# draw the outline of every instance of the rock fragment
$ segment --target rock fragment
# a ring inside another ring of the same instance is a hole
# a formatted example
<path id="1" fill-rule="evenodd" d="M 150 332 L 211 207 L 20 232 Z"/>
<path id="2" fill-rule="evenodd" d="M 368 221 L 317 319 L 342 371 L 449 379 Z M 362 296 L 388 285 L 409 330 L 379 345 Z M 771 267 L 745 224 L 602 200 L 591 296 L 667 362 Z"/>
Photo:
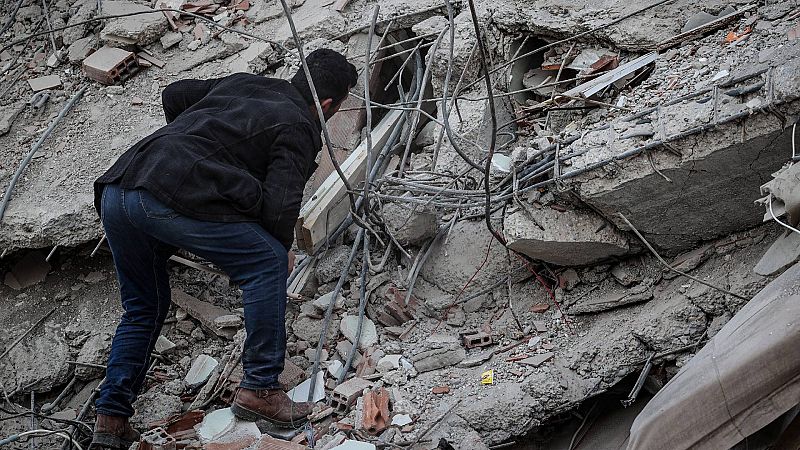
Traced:
<path id="1" fill-rule="evenodd" d="M 157 41 L 167 29 L 168 22 L 163 13 L 132 2 L 120 0 L 108 0 L 103 3 L 103 10 L 105 14 L 112 15 L 145 12 L 145 14 L 110 19 L 100 33 L 101 39 L 107 44 L 113 46 L 146 45 Z"/>

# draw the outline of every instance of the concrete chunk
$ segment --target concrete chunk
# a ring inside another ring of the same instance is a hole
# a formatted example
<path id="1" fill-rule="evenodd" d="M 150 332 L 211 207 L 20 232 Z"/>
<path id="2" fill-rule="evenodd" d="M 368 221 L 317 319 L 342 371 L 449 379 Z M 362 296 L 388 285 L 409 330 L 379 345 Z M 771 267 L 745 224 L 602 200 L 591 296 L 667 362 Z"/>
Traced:
<path id="1" fill-rule="evenodd" d="M 555 264 L 567 266 L 591 264 L 607 258 L 626 254 L 629 249 L 627 237 L 596 214 L 591 212 L 573 210 L 562 212 L 547 208 L 536 210 L 531 208 L 524 210 L 519 210 L 507 217 L 505 225 L 506 237 L 510 248 L 533 258 Z M 535 214 L 535 222 L 529 217 L 530 213 Z M 537 227 L 537 222 L 542 228 Z"/>
<path id="2" fill-rule="evenodd" d="M 218 361 L 214 358 L 205 354 L 201 354 L 196 358 L 184 379 L 185 382 L 189 388 L 196 388 L 204 384 L 209 378 L 218 365 Z"/>
<path id="3" fill-rule="evenodd" d="M 206 328 L 212 331 L 218 336 L 230 339 L 236 334 L 236 328 L 221 328 L 214 322 L 218 317 L 223 316 L 230 315 L 229 311 L 225 309 L 193 297 L 178 289 L 172 289 L 172 299 L 174 303 L 202 324 Z"/>
<path id="4" fill-rule="evenodd" d="M 31 88 L 35 92 L 37 92 L 49 89 L 53 89 L 61 86 L 61 81 L 59 75 L 49 75 L 41 77 L 29 79 L 28 82 Z"/>
<path id="5" fill-rule="evenodd" d="M 103 13 L 110 15 L 152 11 L 152 13 L 110 19 L 101 32 L 100 37 L 106 43 L 113 46 L 146 45 L 157 41 L 167 29 L 168 23 L 166 17 L 160 12 L 139 4 L 127 1 L 108 0 L 103 3 Z"/>
<path id="6" fill-rule="evenodd" d="M 368 318 L 364 317 L 358 346 L 362 351 L 374 345 L 378 344 L 378 339 L 377 330 L 374 323 Z M 351 343 L 355 341 L 359 318 L 355 315 L 351 316 L 345 315 L 342 319 L 340 325 L 340 329 L 342 333 Z"/>
<path id="7" fill-rule="evenodd" d="M 426 351 L 415 354 L 411 358 L 415 369 L 421 373 L 455 365 L 466 359 L 466 352 L 461 346 L 455 347 L 445 347 Z"/>

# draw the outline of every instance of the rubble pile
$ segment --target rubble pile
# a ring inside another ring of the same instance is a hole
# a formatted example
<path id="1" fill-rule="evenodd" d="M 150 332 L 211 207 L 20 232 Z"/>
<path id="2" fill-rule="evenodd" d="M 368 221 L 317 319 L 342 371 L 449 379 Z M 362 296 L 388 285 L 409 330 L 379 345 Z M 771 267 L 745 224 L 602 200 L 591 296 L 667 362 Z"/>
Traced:
<path id="1" fill-rule="evenodd" d="M 235 419 L 229 407 L 242 376 L 241 354 L 245 336 L 240 290 L 224 274 L 192 255 L 180 254 L 171 266 L 173 303 L 131 422 L 143 433 L 139 448 L 267 449 L 480 448 L 519 445 L 529 436 L 542 437 L 579 406 L 640 376 L 639 388 L 654 395 L 757 293 L 800 258 L 797 225 L 795 129 L 800 107 L 800 2 L 773 2 L 672 0 L 658 4 L 553 0 L 477 2 L 474 18 L 466 1 L 294 1 L 288 2 L 303 49 L 331 48 L 346 54 L 362 74 L 341 112 L 328 122 L 331 150 L 323 149 L 296 228 L 299 259 L 289 279 L 286 321 L 288 344 L 281 384 L 294 400 L 318 402 L 308 424 L 294 430 Z M 163 125 L 160 90 L 177 79 L 214 77 L 245 71 L 288 79 L 299 66 L 296 44 L 279 1 L 263 0 L 56 1 L 50 5 L 21 0 L 0 32 L 0 184 L 5 201 L 0 208 L 0 321 L 8 331 L 0 336 L 0 438 L 37 429 L 68 430 L 60 435 L 28 435 L 47 449 L 90 437 L 94 398 L 120 311 L 113 264 L 92 205 L 92 181 L 131 144 Z M 333 170 L 332 153 L 364 206 L 354 221 L 343 182 Z M 379 6 L 372 48 L 368 48 L 370 19 Z M 365 89 L 372 100 L 371 128 L 367 129 Z"/>

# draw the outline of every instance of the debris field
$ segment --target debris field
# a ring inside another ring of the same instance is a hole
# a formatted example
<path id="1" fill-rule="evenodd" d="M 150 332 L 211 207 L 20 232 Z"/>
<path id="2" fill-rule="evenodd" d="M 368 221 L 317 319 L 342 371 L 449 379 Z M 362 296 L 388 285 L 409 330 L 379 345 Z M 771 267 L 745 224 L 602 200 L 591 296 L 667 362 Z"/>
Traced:
<path id="1" fill-rule="evenodd" d="M 172 306 L 131 423 L 143 434 L 138 449 L 434 449 L 555 448 L 553 432 L 601 395 L 623 390 L 626 403 L 657 393 L 756 295 L 800 258 L 795 127 L 800 111 L 800 1 L 570 0 L 360 0 L 8 0 L 0 8 L 0 277 L 0 438 L 18 436 L 7 448 L 85 448 L 91 438 L 96 393 L 121 309 L 114 265 L 93 205 L 92 182 L 129 146 L 164 124 L 160 91 L 172 81 L 248 72 L 289 79 L 301 65 L 297 49 L 331 48 L 344 54 L 359 70 L 359 83 L 327 126 L 330 137 L 319 157 L 319 168 L 308 185 L 296 229 L 297 258 L 287 293 L 288 350 L 281 384 L 294 400 L 318 402 L 308 426 L 288 430 L 236 419 L 228 408 L 242 375 L 241 354 L 245 336 L 240 290 L 219 270 L 185 251 L 171 259 Z"/>

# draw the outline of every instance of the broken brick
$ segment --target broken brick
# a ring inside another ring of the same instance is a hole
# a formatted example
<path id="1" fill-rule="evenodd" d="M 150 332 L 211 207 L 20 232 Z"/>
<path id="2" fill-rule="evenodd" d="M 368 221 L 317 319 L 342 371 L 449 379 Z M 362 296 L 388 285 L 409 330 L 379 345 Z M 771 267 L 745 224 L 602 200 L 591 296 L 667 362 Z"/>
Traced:
<path id="1" fill-rule="evenodd" d="M 141 440 L 138 447 L 141 450 L 176 450 L 176 442 L 174 437 L 169 434 L 161 427 L 157 427 L 141 435 Z"/>
<path id="2" fill-rule="evenodd" d="M 491 335 L 485 332 L 481 331 L 472 331 L 468 332 L 460 333 L 460 334 L 464 347 L 469 349 L 479 347 L 484 347 L 492 344 L 493 340 Z"/>
<path id="3" fill-rule="evenodd" d="M 450 387 L 447 385 L 440 385 L 442 386 L 437 386 L 433 388 L 432 388 L 431 392 L 434 394 L 439 395 L 448 394 L 450 391 Z"/>
<path id="4" fill-rule="evenodd" d="M 375 435 L 383 431 L 388 427 L 391 420 L 389 413 L 389 392 L 382 387 L 371 391 L 364 395 L 363 400 L 362 429 L 371 434 Z"/>

